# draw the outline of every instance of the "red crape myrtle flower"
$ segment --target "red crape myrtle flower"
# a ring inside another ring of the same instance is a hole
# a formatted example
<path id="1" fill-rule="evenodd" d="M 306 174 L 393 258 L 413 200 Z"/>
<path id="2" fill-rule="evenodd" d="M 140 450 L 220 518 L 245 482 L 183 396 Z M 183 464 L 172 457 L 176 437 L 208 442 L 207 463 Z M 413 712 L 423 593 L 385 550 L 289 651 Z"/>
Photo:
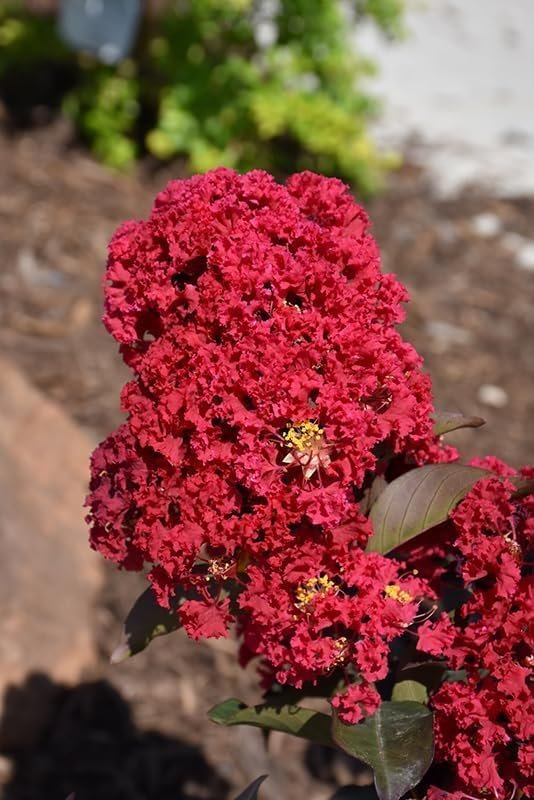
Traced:
<path id="1" fill-rule="evenodd" d="M 148 220 L 122 224 L 111 241 L 105 284 L 105 323 L 133 374 L 121 397 L 127 420 L 93 454 L 89 520 L 93 547 L 128 570 L 151 565 L 150 578 L 160 604 L 168 605 L 178 586 L 189 593 L 178 614 L 191 638 L 227 635 L 229 625 L 236 622 L 243 639 L 243 659 L 261 655 L 274 678 L 295 685 L 314 680 L 345 661 L 357 662 L 363 682 L 385 676 L 389 642 L 413 620 L 424 588 L 420 579 L 398 578 L 399 564 L 363 551 L 371 528 L 359 511 L 359 492 L 369 472 L 381 469 L 380 458 L 389 452 L 413 464 L 447 458 L 432 433 L 431 387 L 417 353 L 397 332 L 407 294 L 393 275 L 383 275 L 367 216 L 341 182 L 309 173 L 294 175 L 284 187 L 263 171 L 242 176 L 223 169 L 171 184 L 158 195 Z M 373 707 L 368 689 L 358 683 L 362 706 Z"/>
<path id="2" fill-rule="evenodd" d="M 469 599 L 458 608 L 453 619 L 444 614 L 436 623 L 426 622 L 419 627 L 419 649 L 438 657 L 444 657 L 456 675 L 455 681 L 445 681 L 430 702 L 435 712 L 436 759 L 454 765 L 455 781 L 450 790 L 463 796 L 508 798 L 517 789 L 528 797 L 534 796 L 534 698 L 532 690 L 534 659 L 534 586 L 531 569 L 534 546 L 534 496 L 513 499 L 514 486 L 505 479 L 515 472 L 494 458 L 473 462 L 501 475 L 504 479 L 490 478 L 480 481 L 456 510 L 449 528 L 448 558 L 455 556 L 456 574 L 468 589 Z M 522 470 L 525 477 L 534 477 L 534 468 Z"/>

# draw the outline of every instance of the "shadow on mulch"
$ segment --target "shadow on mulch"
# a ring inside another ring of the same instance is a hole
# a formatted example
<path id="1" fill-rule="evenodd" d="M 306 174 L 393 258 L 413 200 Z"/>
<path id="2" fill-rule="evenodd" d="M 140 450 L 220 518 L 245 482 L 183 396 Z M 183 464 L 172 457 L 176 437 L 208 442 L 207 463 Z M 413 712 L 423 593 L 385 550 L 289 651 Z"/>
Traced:
<path id="1" fill-rule="evenodd" d="M 18 709 L 38 700 L 36 693 L 58 696 L 38 739 L 30 747 L 9 752 L 14 768 L 10 779 L 3 791 L 3 800 L 64 800 L 73 793 L 76 800 L 219 800 L 227 795 L 228 784 L 205 759 L 198 748 L 155 731 L 140 731 L 133 722 L 131 710 L 119 693 L 106 681 L 83 683 L 72 689 L 57 686 L 43 676 L 31 676 L 23 686 L 10 689 L 6 697 L 4 717 L 0 722 L 0 739 L 7 724 L 17 713 Z"/>

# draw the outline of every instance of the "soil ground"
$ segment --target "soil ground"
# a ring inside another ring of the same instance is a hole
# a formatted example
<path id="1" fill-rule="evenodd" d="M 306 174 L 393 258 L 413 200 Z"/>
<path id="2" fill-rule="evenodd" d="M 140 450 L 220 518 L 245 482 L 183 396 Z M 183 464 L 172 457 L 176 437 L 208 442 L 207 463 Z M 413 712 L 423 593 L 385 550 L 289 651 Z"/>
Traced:
<path id="1" fill-rule="evenodd" d="M 100 653 L 99 667 L 87 677 L 87 683 L 62 694 L 45 737 L 30 752 L 14 754 L 14 761 L 0 761 L 0 786 L 5 800 L 61 800 L 74 790 L 77 800 L 216 799 L 234 795 L 259 773 L 271 774 L 261 795 L 267 800 L 290 797 L 326 800 L 338 785 L 352 781 L 347 763 L 329 760 L 321 750 L 311 753 L 297 743 L 273 737 L 266 757 L 259 732 L 239 728 L 222 730 L 205 720 L 205 710 L 221 699 L 235 695 L 249 702 L 257 701 L 252 674 L 235 671 L 232 642 L 195 646 L 179 634 L 155 641 L 146 652 L 123 665 L 112 667 L 107 663 L 125 613 L 141 587 L 138 578 L 106 569 L 107 589 L 95 611 L 95 631 Z M 529 235 L 534 228 L 534 198 L 501 199 L 474 188 L 446 201 L 435 197 L 423 172 L 409 164 L 392 177 L 389 189 L 368 205 L 387 271 L 395 271 L 413 295 L 403 333 L 423 354 L 434 381 L 437 408 L 479 414 L 489 421 L 485 428 L 456 435 L 465 455 L 495 453 L 517 466 L 534 460 L 534 395 L 534 272 L 528 258 Z M 112 175 L 70 144 L 68 131 L 60 123 L 13 136 L 0 131 L 0 240 L 3 249 L 0 270 L 0 347 L 42 391 L 57 401 L 97 440 L 118 424 L 118 395 L 126 376 L 114 344 L 101 325 L 101 284 L 107 240 L 120 220 L 146 215 L 155 192 L 174 174 L 169 171 L 150 172 L 145 165 L 134 176 Z"/>

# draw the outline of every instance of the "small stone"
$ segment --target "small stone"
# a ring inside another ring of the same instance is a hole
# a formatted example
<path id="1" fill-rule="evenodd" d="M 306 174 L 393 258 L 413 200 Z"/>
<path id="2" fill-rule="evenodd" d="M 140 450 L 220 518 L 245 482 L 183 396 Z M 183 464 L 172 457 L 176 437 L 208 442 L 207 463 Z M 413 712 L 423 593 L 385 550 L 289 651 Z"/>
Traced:
<path id="1" fill-rule="evenodd" d="M 466 329 L 444 320 L 428 320 L 425 324 L 426 333 L 434 340 L 435 348 L 438 352 L 443 352 L 453 345 L 461 346 L 469 343 L 471 339 L 471 333 Z"/>
<path id="2" fill-rule="evenodd" d="M 484 384 L 479 387 L 478 394 L 478 400 L 483 404 L 495 408 L 504 408 L 508 403 L 508 396 L 505 390 L 501 387 L 490 384 Z"/>
<path id="3" fill-rule="evenodd" d="M 488 238 L 497 236 L 500 232 L 502 227 L 501 221 L 497 215 L 491 212 L 485 212 L 479 214 L 472 218 L 471 223 L 471 228 L 476 235 L 482 238 Z"/>
<path id="4" fill-rule="evenodd" d="M 518 266 L 525 270 L 534 272 L 534 241 L 526 241 L 518 251 L 516 254 L 516 262 Z"/>
<path id="5" fill-rule="evenodd" d="M 437 226 L 436 230 L 440 241 L 445 245 L 449 245 L 455 242 L 458 238 L 457 231 L 455 224 L 449 221 L 441 221 Z"/>
<path id="6" fill-rule="evenodd" d="M 525 241 L 524 237 L 519 234 L 515 232 L 508 232 L 502 236 L 501 240 L 501 244 L 507 249 L 513 253 L 517 253 Z"/>
<path id="7" fill-rule="evenodd" d="M 514 256 L 517 266 L 527 271 L 534 271 L 534 241 L 514 232 L 506 234 L 502 239 L 502 243 Z"/>

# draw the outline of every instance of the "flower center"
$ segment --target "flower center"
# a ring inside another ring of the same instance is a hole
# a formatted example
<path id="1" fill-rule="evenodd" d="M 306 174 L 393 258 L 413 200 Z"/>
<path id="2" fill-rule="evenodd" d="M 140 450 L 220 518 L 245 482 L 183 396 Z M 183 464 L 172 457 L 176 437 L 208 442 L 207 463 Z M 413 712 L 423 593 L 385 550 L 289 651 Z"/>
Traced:
<path id="1" fill-rule="evenodd" d="M 504 538 L 508 550 L 516 562 L 521 562 L 522 558 L 522 550 L 519 544 L 515 540 L 511 538 L 507 535 L 505 535 Z"/>
<path id="2" fill-rule="evenodd" d="M 213 576 L 215 578 L 222 578 L 226 576 L 232 566 L 232 562 L 224 558 L 215 558 L 211 559 L 208 565 L 208 570 L 209 576 Z"/>
<path id="3" fill-rule="evenodd" d="M 299 464 L 302 468 L 306 480 L 310 479 L 321 467 L 327 468 L 331 462 L 329 452 L 331 448 L 324 440 L 324 429 L 315 421 L 305 420 L 289 425 L 282 435 L 285 444 L 291 451 L 284 457 L 283 464 Z"/>
<path id="4" fill-rule="evenodd" d="M 325 595 L 336 589 L 334 582 L 330 580 L 327 575 L 322 575 L 318 577 L 312 577 L 299 586 L 295 593 L 296 601 L 295 606 L 301 610 L 308 606 L 314 599 L 318 595 Z"/>
<path id="5" fill-rule="evenodd" d="M 392 599 L 397 601 L 402 604 L 405 604 L 413 601 L 414 598 L 406 591 L 402 590 L 399 585 L 395 584 L 385 586 L 385 594 Z"/>
<path id="6" fill-rule="evenodd" d="M 348 644 L 348 640 L 345 636 L 341 636 L 334 642 L 337 652 L 334 662 L 335 665 L 344 663 L 346 659 Z"/>
<path id="7" fill-rule="evenodd" d="M 289 447 L 293 448 L 300 452 L 309 452 L 314 448 L 316 449 L 322 440 L 324 431 L 316 422 L 308 421 L 303 421 L 287 427 L 289 428 L 283 433 L 283 437 Z"/>

